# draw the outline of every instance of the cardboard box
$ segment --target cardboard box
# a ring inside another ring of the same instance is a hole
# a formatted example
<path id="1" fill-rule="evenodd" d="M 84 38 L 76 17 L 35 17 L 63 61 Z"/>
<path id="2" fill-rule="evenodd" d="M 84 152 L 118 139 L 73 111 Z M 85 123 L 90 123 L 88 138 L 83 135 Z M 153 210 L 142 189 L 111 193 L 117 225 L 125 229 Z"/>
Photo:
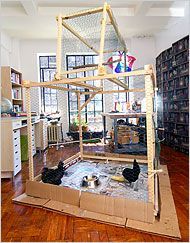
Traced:
<path id="1" fill-rule="evenodd" d="M 122 136 L 118 137 L 118 143 L 121 144 L 129 144 L 130 142 L 130 137 L 128 136 Z"/>
<path id="2" fill-rule="evenodd" d="M 139 137 L 137 136 L 132 136 L 131 140 L 132 138 L 132 143 L 139 143 Z"/>

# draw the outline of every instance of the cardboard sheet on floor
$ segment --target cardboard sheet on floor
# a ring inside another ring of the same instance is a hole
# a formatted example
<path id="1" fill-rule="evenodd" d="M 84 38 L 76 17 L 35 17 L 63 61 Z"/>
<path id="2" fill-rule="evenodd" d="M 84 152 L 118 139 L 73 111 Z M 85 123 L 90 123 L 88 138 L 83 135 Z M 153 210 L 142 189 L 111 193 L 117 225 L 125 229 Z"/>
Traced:
<path id="1" fill-rule="evenodd" d="M 168 236 L 174 238 L 181 238 L 175 206 L 172 194 L 168 173 L 167 166 L 162 166 L 163 172 L 159 175 L 160 187 L 160 192 L 161 208 L 160 219 L 155 221 L 153 224 L 130 219 L 127 219 L 124 217 L 113 216 L 98 212 L 94 212 L 87 210 L 87 203 L 84 207 L 84 201 L 81 201 L 80 204 L 81 208 L 77 205 L 73 205 L 62 202 L 30 196 L 26 195 L 25 193 L 12 200 L 16 203 L 25 204 L 23 205 L 39 206 L 45 209 L 56 211 L 60 213 L 64 213 L 80 217 L 91 219 L 98 221 L 116 225 L 123 227 L 123 226 L 137 230 L 155 234 L 160 235 Z M 106 210 L 112 210 L 109 206 Z M 82 196 L 88 196 L 88 194 Z M 100 204 L 97 201 L 96 204 Z M 74 200 L 75 202 L 78 200 Z M 31 185 L 34 186 L 34 184 Z"/>
<path id="2" fill-rule="evenodd" d="M 125 227 L 126 222 L 126 218 L 124 218 L 113 216 L 97 213 L 92 212 L 85 210 L 82 209 L 76 206 L 67 204 L 64 203 L 51 200 L 47 202 L 43 207 L 45 209 L 56 211 L 79 217 L 91 219 L 102 222 Z"/>
<path id="3" fill-rule="evenodd" d="M 161 204 L 160 221 L 156 220 L 153 224 L 149 224 L 147 223 L 134 220 L 128 219 L 126 223 L 126 227 L 133 228 L 142 231 L 150 232 L 156 234 L 165 235 L 176 238 L 181 238 L 181 236 L 179 228 L 177 215 L 173 198 L 167 168 L 168 167 L 163 165 L 162 167 L 163 171 L 164 172 L 159 175 L 160 187 L 160 196 Z"/>
<path id="4" fill-rule="evenodd" d="M 22 194 L 17 197 L 13 199 L 13 202 L 20 204 L 30 205 L 38 207 L 42 207 L 50 200 L 48 199 L 38 198 L 29 196 L 25 193 Z"/>

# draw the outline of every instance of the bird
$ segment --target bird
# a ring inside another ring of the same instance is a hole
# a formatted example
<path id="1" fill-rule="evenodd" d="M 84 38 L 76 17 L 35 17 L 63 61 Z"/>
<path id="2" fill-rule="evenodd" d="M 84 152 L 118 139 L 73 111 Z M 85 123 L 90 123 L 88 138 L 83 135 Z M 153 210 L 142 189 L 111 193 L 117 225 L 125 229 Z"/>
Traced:
<path id="1" fill-rule="evenodd" d="M 41 180 L 42 178 L 42 182 L 56 185 L 60 185 L 61 184 L 61 180 L 64 174 L 65 170 L 64 166 L 64 162 L 62 161 L 61 160 L 58 164 L 57 168 L 56 169 L 52 169 L 45 167 L 42 169 L 42 173 L 41 173 L 42 175 Z"/>
<path id="2" fill-rule="evenodd" d="M 137 159 L 134 159 L 133 166 L 133 168 L 132 169 L 128 168 L 125 168 L 122 173 L 123 177 L 131 184 L 133 182 L 137 181 L 140 173 L 140 167 L 136 160 Z"/>

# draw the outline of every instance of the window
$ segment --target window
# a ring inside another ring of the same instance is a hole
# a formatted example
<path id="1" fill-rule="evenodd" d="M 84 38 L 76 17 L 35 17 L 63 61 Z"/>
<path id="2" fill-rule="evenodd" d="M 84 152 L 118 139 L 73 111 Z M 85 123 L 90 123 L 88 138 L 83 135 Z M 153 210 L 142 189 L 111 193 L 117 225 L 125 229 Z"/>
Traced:
<path id="1" fill-rule="evenodd" d="M 85 108 L 83 109 L 81 114 L 82 120 L 88 123 L 88 128 L 92 131 L 102 131 L 103 127 L 102 126 L 102 118 L 101 113 L 103 110 L 103 95 L 101 94 L 97 94 Z M 71 70 L 76 66 L 80 66 L 90 64 L 98 63 L 98 56 L 94 55 L 66 55 L 67 70 Z M 69 114 L 69 124 L 73 123 L 76 118 L 77 118 L 78 114 L 78 106 L 76 94 L 72 92 L 68 92 Z M 86 71 L 81 73 L 73 74 L 69 74 L 68 77 L 71 78 L 76 78 L 97 75 L 97 71 L 93 71 Z M 90 85 L 99 86 L 100 86 L 100 81 L 87 81 L 86 83 Z M 82 104 L 88 99 L 88 95 L 81 95 L 81 104 Z M 77 89 L 84 91 L 88 91 L 88 89 L 78 88 Z M 77 88 L 74 86 L 70 86 L 70 88 Z"/>
<path id="2" fill-rule="evenodd" d="M 40 75 L 40 81 L 43 82 L 50 81 L 54 79 L 54 76 L 56 72 L 56 56 L 54 55 L 50 55 L 52 56 L 39 56 Z M 47 88 L 41 88 L 41 110 L 46 113 L 53 113 L 57 111 L 58 109 L 57 92 L 58 91 L 53 89 Z"/>

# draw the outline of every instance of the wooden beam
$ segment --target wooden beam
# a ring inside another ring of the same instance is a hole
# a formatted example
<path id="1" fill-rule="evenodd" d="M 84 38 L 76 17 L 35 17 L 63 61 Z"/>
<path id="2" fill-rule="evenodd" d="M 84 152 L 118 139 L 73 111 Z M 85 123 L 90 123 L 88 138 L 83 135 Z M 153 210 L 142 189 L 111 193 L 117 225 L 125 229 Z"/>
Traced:
<path id="1" fill-rule="evenodd" d="M 116 22 L 110 6 L 109 4 L 107 7 L 107 12 L 109 16 L 111 23 L 112 24 L 117 35 L 119 40 L 120 40 L 120 42 L 123 47 L 125 51 L 127 50 L 125 42 L 120 33 Z"/>
<path id="2" fill-rule="evenodd" d="M 80 68 L 78 69 L 82 68 L 80 69 L 87 67 L 88 68 L 93 67 L 91 68 L 96 67 L 98 67 L 98 64 L 85 64 L 87 65 L 82 65 L 74 67 L 73 68 L 73 69 L 77 69 Z M 118 59 L 116 60 L 115 60 L 111 62 L 105 62 L 101 64 L 103 65 L 108 65 L 118 62 L 122 61 L 120 60 L 122 59 Z"/>
<path id="3" fill-rule="evenodd" d="M 83 65 L 75 67 L 73 67 L 73 70 L 72 70 L 61 72 L 61 76 L 63 76 L 69 74 L 78 73 L 87 71 L 96 70 L 98 69 L 98 65 L 94 64 L 94 66 L 90 66 L 88 67 L 87 65 Z M 89 65 L 91 65 L 90 63 Z"/>
<path id="4" fill-rule="evenodd" d="M 62 55 L 61 51 L 62 47 L 62 20 L 61 15 L 60 13 L 58 17 L 57 28 L 58 28 L 57 31 L 57 46 L 56 61 L 56 73 L 55 78 L 59 80 L 60 79 L 61 69 L 61 65 Z"/>
<path id="5" fill-rule="evenodd" d="M 99 52 L 92 46 L 79 34 L 72 28 L 62 20 L 62 25 L 76 37 L 83 43 L 97 54 L 99 54 Z"/>
<path id="6" fill-rule="evenodd" d="M 102 74 L 102 70 L 103 60 L 104 55 L 103 55 L 104 50 L 105 34 L 106 26 L 107 10 L 107 4 L 105 1 L 103 9 L 103 14 L 101 22 L 101 33 L 100 42 L 99 57 L 99 61 L 98 68 L 99 74 Z"/>
<path id="7" fill-rule="evenodd" d="M 118 161 L 125 162 L 129 162 L 133 163 L 134 161 L 134 159 L 118 157 L 105 156 L 101 156 L 88 154 L 83 154 L 83 158 L 93 159 L 111 161 Z M 147 160 L 139 159 L 138 158 L 138 163 L 147 164 Z"/>
<path id="8" fill-rule="evenodd" d="M 100 92 L 97 93 L 104 94 L 108 94 L 117 93 L 121 93 L 136 92 L 145 92 L 145 89 L 130 89 L 126 90 L 104 90 Z M 89 94 L 94 94 L 95 92 L 90 91 L 88 92 L 79 92 L 82 94 L 89 95 L 87 94 L 91 95 Z"/>
<path id="9" fill-rule="evenodd" d="M 95 93 L 91 95 L 92 96 L 87 99 L 89 100 L 86 100 L 84 104 L 81 106 L 81 110 L 88 105 L 89 102 L 94 98 L 97 93 Z"/>
<path id="10" fill-rule="evenodd" d="M 45 85 L 47 86 L 43 86 L 43 88 L 49 88 L 53 89 L 66 91 L 73 92 L 79 92 L 77 90 L 71 89 L 65 87 L 50 85 Z"/>
<path id="11" fill-rule="evenodd" d="M 134 71 L 121 73 L 109 74 L 94 76 L 89 77 L 75 78 L 71 79 L 65 78 L 61 80 L 57 80 L 44 82 L 29 82 L 29 84 L 26 80 L 27 83 L 23 82 L 23 87 L 42 87 L 46 85 L 59 84 L 69 84 L 81 82 L 90 81 L 103 80 L 111 78 L 124 77 L 138 76 L 147 75 L 151 75 L 152 73 L 152 71 L 150 70 L 138 70 Z"/>
<path id="12" fill-rule="evenodd" d="M 101 87 L 97 87 L 92 85 L 90 85 L 83 83 L 73 83 L 70 85 L 72 85 L 85 88 L 91 90 L 95 90 L 98 91 L 103 89 Z"/>
<path id="13" fill-rule="evenodd" d="M 116 78 L 109 78 L 108 80 L 112 82 L 125 89 L 128 89 L 128 86 L 124 83 L 118 79 Z"/>
<path id="14" fill-rule="evenodd" d="M 78 108 L 78 113 L 79 127 L 79 139 L 80 149 L 81 159 L 83 159 L 83 145 L 82 132 L 82 128 L 81 113 L 80 98 L 80 93 L 77 94 Z"/>
<path id="15" fill-rule="evenodd" d="M 62 16 L 62 19 L 70 19 L 83 16 L 93 14 L 95 14 L 103 11 L 103 7 L 100 7 L 98 8 L 85 10 L 77 13 L 65 15 L 66 16 Z"/>

